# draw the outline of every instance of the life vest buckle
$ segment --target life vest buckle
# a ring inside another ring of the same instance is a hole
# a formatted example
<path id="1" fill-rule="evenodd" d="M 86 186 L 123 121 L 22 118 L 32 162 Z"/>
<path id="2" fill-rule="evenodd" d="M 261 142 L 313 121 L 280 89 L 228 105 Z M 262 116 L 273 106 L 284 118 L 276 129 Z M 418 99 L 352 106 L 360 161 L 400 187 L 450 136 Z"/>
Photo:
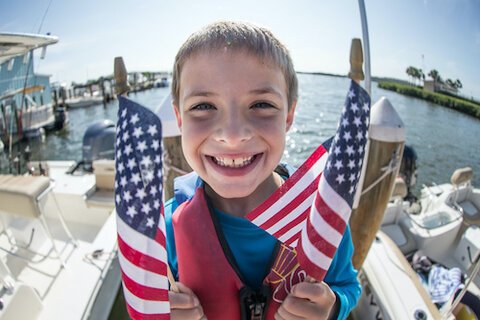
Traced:
<path id="1" fill-rule="evenodd" d="M 254 291 L 247 287 L 243 287 L 240 291 L 241 315 L 241 320 L 264 320 L 266 316 L 267 305 L 270 294 L 269 287 L 263 284 L 259 291 Z"/>

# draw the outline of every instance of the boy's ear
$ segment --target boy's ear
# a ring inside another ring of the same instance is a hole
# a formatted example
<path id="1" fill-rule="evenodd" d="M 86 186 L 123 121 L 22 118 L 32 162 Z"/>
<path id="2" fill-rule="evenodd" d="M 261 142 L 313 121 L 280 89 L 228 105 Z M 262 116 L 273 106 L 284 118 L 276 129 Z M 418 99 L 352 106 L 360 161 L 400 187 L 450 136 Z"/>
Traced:
<path id="1" fill-rule="evenodd" d="M 175 116 L 177 121 L 177 125 L 181 133 L 182 129 L 182 120 L 179 108 L 176 104 L 177 103 L 172 103 L 172 106 L 174 110 Z"/>
<path id="2" fill-rule="evenodd" d="M 293 123 L 294 119 L 295 110 L 297 103 L 297 101 L 294 101 L 290 109 L 287 114 L 286 123 L 286 131 L 289 131 Z"/>

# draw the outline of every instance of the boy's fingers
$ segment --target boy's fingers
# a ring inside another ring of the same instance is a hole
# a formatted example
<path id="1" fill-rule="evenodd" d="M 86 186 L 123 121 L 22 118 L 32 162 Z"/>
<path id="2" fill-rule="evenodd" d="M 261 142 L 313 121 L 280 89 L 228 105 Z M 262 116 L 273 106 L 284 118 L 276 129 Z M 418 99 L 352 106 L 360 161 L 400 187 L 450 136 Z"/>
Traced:
<path id="1" fill-rule="evenodd" d="M 194 296 L 189 294 L 172 292 L 173 291 L 169 291 L 169 296 L 170 304 L 172 309 L 192 309 L 198 307 L 199 305 L 198 299 Z"/>
<path id="2" fill-rule="evenodd" d="M 286 306 L 283 304 L 282 304 L 277 311 L 277 312 L 275 315 L 275 320 L 286 320 L 284 319 L 293 320 L 304 320 L 305 318 L 298 316 L 291 312 L 287 310 L 288 306 Z M 285 299 L 284 303 L 286 301 Z"/>
<path id="3" fill-rule="evenodd" d="M 296 297 L 292 295 L 288 295 L 283 302 L 279 309 L 281 310 L 280 315 L 287 319 L 297 319 L 291 317 L 295 316 L 300 318 L 308 315 L 312 315 L 318 313 L 318 306 L 310 300 Z"/>
<path id="4" fill-rule="evenodd" d="M 297 284 L 292 288 L 291 294 L 296 297 L 310 300 L 310 301 L 322 304 L 332 304 L 335 300 L 335 295 L 328 286 L 323 282 L 317 282 L 313 283 L 309 282 L 301 282 Z"/>
<path id="5" fill-rule="evenodd" d="M 180 282 L 176 282 L 176 284 L 181 293 L 185 293 L 189 294 L 194 295 L 194 292 L 188 287 L 182 283 Z"/>
<path id="6" fill-rule="evenodd" d="M 173 319 L 189 319 L 202 320 L 206 320 L 206 318 L 203 313 L 203 312 L 200 308 L 197 308 L 193 309 L 178 309 L 172 310 L 171 317 Z"/>
<path id="7" fill-rule="evenodd" d="M 180 292 L 169 291 L 169 296 L 170 304 L 172 309 L 192 309 L 200 306 L 199 300 L 190 288 L 179 282 L 176 282 L 177 286 Z"/>

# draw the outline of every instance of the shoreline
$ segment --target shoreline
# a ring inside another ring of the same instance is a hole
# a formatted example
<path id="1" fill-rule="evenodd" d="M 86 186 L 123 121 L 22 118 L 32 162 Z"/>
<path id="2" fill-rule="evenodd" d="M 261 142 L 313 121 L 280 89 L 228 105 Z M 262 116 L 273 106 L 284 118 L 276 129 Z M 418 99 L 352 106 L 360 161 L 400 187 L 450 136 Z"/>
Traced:
<path id="1" fill-rule="evenodd" d="M 387 90 L 393 91 L 405 95 L 417 98 L 464 113 L 480 120 L 480 104 L 474 101 L 465 99 L 460 97 L 456 97 L 441 93 L 435 92 L 430 92 L 409 84 L 393 82 L 394 81 L 378 81 L 378 87 Z"/>

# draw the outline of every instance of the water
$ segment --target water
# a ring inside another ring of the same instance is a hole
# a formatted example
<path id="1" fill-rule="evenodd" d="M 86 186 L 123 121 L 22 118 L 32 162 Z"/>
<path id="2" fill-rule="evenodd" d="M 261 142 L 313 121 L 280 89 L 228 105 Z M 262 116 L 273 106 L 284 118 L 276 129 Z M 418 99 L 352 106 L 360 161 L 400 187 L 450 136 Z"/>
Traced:
<path id="1" fill-rule="evenodd" d="M 372 87 L 372 101 L 376 102 L 382 96 L 387 97 L 398 112 L 406 127 L 406 143 L 414 147 L 418 156 L 417 164 L 418 168 L 417 193 L 422 184 L 441 183 L 449 182 L 451 175 L 455 169 L 466 166 L 473 167 L 475 174 L 473 184 L 480 187 L 480 150 L 478 141 L 480 136 L 480 120 L 440 106 L 421 100 L 397 94 L 393 92 L 380 89 L 373 82 Z M 283 159 L 296 166 L 300 165 L 318 145 L 334 134 L 350 80 L 344 78 L 302 74 L 299 77 L 300 96 L 294 124 L 287 138 L 287 148 Z M 69 110 L 70 123 L 67 130 L 48 134 L 45 142 L 32 147 L 32 160 L 81 160 L 82 156 L 81 148 L 84 131 L 93 122 L 105 119 L 116 121 L 118 106 L 118 101 L 113 101 L 105 106 L 101 105 L 85 108 Z M 169 88 L 158 88 L 131 94 L 130 98 L 156 110 L 169 91 Z M 16 146 L 14 154 L 25 148 L 25 144 Z M 8 170 L 4 163 L 2 171 Z"/>

